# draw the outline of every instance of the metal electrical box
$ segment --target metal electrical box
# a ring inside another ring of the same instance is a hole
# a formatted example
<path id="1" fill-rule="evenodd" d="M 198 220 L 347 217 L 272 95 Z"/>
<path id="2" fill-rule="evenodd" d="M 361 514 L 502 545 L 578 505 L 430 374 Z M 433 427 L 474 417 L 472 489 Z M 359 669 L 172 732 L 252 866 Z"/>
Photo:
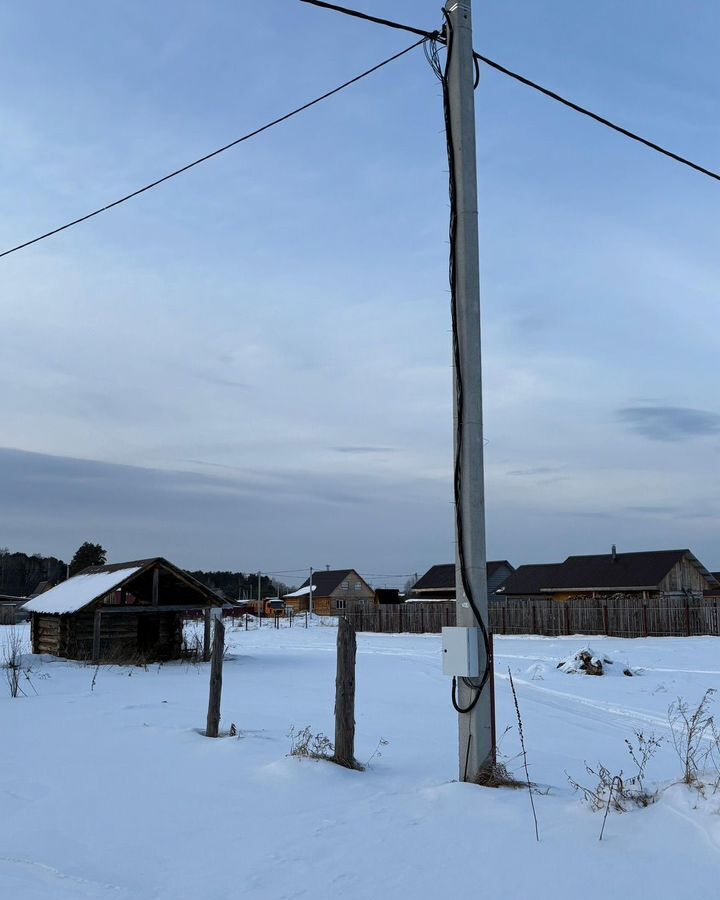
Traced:
<path id="1" fill-rule="evenodd" d="M 475 627 L 457 627 L 442 627 L 442 648 L 443 674 L 452 676 L 479 677 L 480 673 L 479 656 L 479 629 Z"/>

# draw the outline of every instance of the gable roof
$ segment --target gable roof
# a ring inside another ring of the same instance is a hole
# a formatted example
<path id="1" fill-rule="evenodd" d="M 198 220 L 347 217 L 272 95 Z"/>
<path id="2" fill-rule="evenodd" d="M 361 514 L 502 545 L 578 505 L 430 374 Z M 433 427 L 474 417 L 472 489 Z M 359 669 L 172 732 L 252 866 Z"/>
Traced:
<path id="1" fill-rule="evenodd" d="M 210 589 L 162 557 L 156 557 L 143 560 L 89 567 L 69 579 L 33 598 L 24 605 L 23 610 L 28 612 L 50 614 L 64 614 L 77 612 L 116 590 L 141 573 L 159 565 L 198 590 L 215 605 L 222 605 L 223 600 Z"/>
<path id="2" fill-rule="evenodd" d="M 349 568 L 338 570 L 323 570 L 313 571 L 312 579 L 313 589 L 313 597 L 327 597 L 344 581 L 353 573 L 364 583 L 369 587 L 355 569 Z M 301 584 L 301 589 L 309 586 L 309 578 Z"/>
<path id="3" fill-rule="evenodd" d="M 455 563 L 433 565 L 415 584 L 411 590 L 426 590 L 455 589 Z M 487 571 L 487 577 L 490 578 L 502 566 L 513 569 L 507 560 L 487 561 L 486 567 Z"/>
<path id="4" fill-rule="evenodd" d="M 519 566 L 505 581 L 495 593 L 509 595 L 523 595 L 540 594 L 549 584 L 553 583 L 556 571 L 563 566 L 558 563 L 551 564 L 532 564 Z"/>
<path id="5" fill-rule="evenodd" d="M 497 593 L 508 595 L 525 595 L 564 590 L 631 590 L 656 589 L 673 568 L 684 558 L 688 558 L 709 581 L 713 577 L 688 549 L 677 550 L 569 556 L 563 563 L 521 566 L 507 579 Z"/>
<path id="6" fill-rule="evenodd" d="M 624 588 L 647 589 L 655 588 L 684 557 L 690 556 L 700 569 L 704 569 L 686 548 L 677 550 L 608 554 L 568 557 L 556 573 L 550 588 L 569 589 L 585 589 L 598 588 L 619 589 Z"/>
<path id="7" fill-rule="evenodd" d="M 64 614 L 78 611 L 103 596 L 115 590 L 130 577 L 140 572 L 141 566 L 130 565 L 125 568 L 116 569 L 110 572 L 86 570 L 30 600 L 24 607 L 24 611 L 51 614 Z"/>

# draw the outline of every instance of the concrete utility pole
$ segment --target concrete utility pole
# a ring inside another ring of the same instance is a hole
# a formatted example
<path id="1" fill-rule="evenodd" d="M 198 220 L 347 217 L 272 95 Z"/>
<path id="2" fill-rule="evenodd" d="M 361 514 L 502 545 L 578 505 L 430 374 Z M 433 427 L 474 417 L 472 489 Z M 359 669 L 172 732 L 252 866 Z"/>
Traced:
<path id="1" fill-rule="evenodd" d="M 484 621 L 488 623 L 484 495 L 478 225 L 474 91 L 475 68 L 473 58 L 471 0 L 448 3 L 446 10 L 452 29 L 452 49 L 447 73 L 452 141 L 454 149 L 456 206 L 455 285 L 460 372 L 455 371 L 455 442 L 458 438 L 458 415 L 462 422 L 462 452 L 459 460 L 461 484 L 461 520 L 466 573 L 475 604 Z M 481 770 L 494 759 L 491 684 L 489 679 L 479 700 L 470 712 L 459 714 L 459 775 L 461 780 L 474 781 Z M 478 622 L 463 590 L 459 549 L 456 545 L 456 566 L 457 626 L 477 626 Z M 470 705 L 477 691 L 458 678 L 458 703 L 463 709 Z M 480 671 L 484 671 L 486 663 L 485 645 L 479 627 L 477 633 Z M 457 390 L 460 377 L 463 390 L 463 410 L 457 410 Z"/>
<path id="2" fill-rule="evenodd" d="M 313 612 L 313 569 L 314 568 L 310 567 L 309 572 L 309 612 L 311 616 Z"/>
<path id="3" fill-rule="evenodd" d="M 261 572 L 257 572 L 258 586 L 258 615 L 260 619 L 262 618 L 263 606 L 261 592 Z"/>

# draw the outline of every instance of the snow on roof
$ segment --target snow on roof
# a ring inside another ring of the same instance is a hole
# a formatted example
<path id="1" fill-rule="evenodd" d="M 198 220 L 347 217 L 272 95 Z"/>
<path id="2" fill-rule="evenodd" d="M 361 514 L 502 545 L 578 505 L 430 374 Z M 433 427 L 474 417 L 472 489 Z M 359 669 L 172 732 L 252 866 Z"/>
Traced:
<path id="1" fill-rule="evenodd" d="M 76 612 L 86 606 L 94 600 L 110 592 L 130 576 L 139 571 L 142 566 L 134 566 L 109 572 L 105 571 L 86 574 L 81 573 L 32 599 L 23 606 L 23 611 L 50 614 L 60 614 Z"/>
<path id="2" fill-rule="evenodd" d="M 291 598 L 303 596 L 309 594 L 310 591 L 308 587 L 304 587 L 290 593 L 283 595 L 283 599 L 289 597 Z M 315 591 L 317 589 L 317 585 L 312 585 L 312 591 Z"/>

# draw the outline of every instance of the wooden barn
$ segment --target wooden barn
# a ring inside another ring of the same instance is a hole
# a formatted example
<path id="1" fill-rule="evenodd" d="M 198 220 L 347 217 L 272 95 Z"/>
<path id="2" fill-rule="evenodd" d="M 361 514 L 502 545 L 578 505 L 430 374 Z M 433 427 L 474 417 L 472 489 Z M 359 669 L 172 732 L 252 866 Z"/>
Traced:
<path id="1" fill-rule="evenodd" d="M 224 601 L 211 590 L 161 557 L 130 562 L 92 567 L 32 599 L 22 609 L 30 614 L 33 652 L 50 654 L 65 658 L 109 662 L 148 662 L 181 658 L 184 616 L 205 611 L 208 629 L 211 608 L 222 608 Z"/>

